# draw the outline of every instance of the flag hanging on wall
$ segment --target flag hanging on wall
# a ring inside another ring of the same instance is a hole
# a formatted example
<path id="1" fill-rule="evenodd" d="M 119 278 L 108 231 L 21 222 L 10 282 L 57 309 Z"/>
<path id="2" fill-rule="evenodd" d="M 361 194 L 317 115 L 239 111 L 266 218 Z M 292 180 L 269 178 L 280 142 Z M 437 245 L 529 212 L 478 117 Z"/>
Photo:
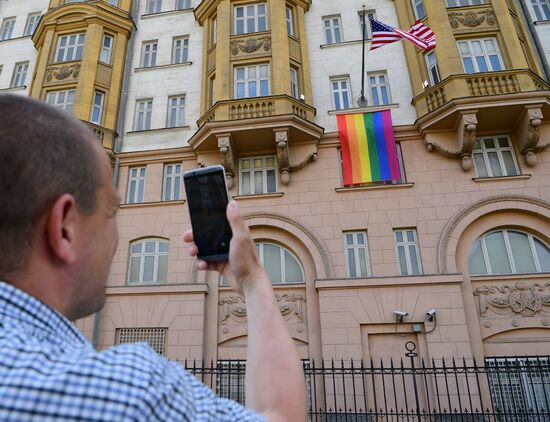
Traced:
<path id="1" fill-rule="evenodd" d="M 372 31 L 372 41 L 370 50 L 373 50 L 383 46 L 403 39 L 407 39 L 425 51 L 430 50 L 436 47 L 436 40 L 434 32 L 423 24 L 422 21 L 418 20 L 414 23 L 408 31 L 395 28 L 371 18 L 370 20 Z"/>
<path id="2" fill-rule="evenodd" d="M 390 110 L 361 114 L 345 114 L 337 116 L 337 121 L 341 147 L 343 166 L 343 180 L 345 186 L 357 184 L 381 181 L 400 180 L 401 176 Z"/>

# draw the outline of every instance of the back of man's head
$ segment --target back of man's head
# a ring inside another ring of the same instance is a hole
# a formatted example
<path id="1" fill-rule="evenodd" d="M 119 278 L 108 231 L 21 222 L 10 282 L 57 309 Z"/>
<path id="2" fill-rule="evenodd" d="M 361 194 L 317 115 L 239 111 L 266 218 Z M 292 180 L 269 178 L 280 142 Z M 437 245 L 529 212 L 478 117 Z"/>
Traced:
<path id="1" fill-rule="evenodd" d="M 98 158 L 93 143 L 93 133 L 83 124 L 65 112 L 43 103 L 23 96 L 7 95 L 0 95 L 0 279 L 24 269 L 31 252 L 38 222 L 58 197 L 66 193 L 73 195 L 80 210 L 86 213 L 93 213 L 96 208 L 96 192 L 100 184 L 98 177 Z"/>

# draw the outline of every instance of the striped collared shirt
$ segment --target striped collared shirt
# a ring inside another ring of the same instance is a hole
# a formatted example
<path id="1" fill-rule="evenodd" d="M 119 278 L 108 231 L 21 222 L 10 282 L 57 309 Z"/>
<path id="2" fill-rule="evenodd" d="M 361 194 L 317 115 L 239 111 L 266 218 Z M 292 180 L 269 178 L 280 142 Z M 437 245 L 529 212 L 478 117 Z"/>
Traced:
<path id="1" fill-rule="evenodd" d="M 235 402 L 218 398 L 211 389 L 201 383 L 178 363 L 172 362 L 157 354 L 145 343 L 120 345 L 98 353 L 81 333 L 65 318 L 47 305 L 6 283 L 0 281 L 0 421 L 127 421 L 266 421 L 262 418 Z"/>

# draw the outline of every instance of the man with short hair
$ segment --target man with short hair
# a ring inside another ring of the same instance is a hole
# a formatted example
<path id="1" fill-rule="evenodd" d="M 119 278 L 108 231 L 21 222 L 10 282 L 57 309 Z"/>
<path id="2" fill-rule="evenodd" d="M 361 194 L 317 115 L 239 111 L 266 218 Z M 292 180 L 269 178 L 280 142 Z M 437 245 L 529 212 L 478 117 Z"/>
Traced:
<path id="1" fill-rule="evenodd" d="M 120 199 L 112 183 L 112 171 L 108 157 L 91 131 L 83 124 L 66 113 L 41 102 L 20 96 L 0 94 L 0 421 L 48 420 L 125 421 L 174 421 L 178 420 L 223 421 L 306 421 L 305 384 L 300 360 L 274 300 L 271 284 L 255 253 L 255 246 L 234 202 L 229 203 L 227 214 L 233 233 L 228 261 L 214 264 L 198 261 L 199 270 L 219 270 L 246 299 L 248 318 L 248 355 L 246 381 L 247 408 L 229 400 L 219 398 L 177 363 L 168 361 L 144 344 L 119 345 L 98 353 L 71 322 L 97 312 L 104 305 L 106 281 L 118 241 L 116 218 Z M 189 243 L 191 257 L 198 254 L 191 231 L 184 233 L 184 240 Z"/>

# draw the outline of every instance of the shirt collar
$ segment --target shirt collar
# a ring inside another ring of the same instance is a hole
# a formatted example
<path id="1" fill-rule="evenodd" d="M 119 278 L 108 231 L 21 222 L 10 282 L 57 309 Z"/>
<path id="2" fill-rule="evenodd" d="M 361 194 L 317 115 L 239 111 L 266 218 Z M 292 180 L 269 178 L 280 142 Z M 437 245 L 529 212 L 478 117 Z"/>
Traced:
<path id="1" fill-rule="evenodd" d="M 19 289 L 7 283 L 0 281 L 0 314 L 2 322 L 7 325 L 14 325 L 23 326 L 27 328 L 38 336 L 51 338 L 58 338 L 59 340 L 74 343 L 88 343 L 86 339 L 69 320 L 49 306 Z"/>

